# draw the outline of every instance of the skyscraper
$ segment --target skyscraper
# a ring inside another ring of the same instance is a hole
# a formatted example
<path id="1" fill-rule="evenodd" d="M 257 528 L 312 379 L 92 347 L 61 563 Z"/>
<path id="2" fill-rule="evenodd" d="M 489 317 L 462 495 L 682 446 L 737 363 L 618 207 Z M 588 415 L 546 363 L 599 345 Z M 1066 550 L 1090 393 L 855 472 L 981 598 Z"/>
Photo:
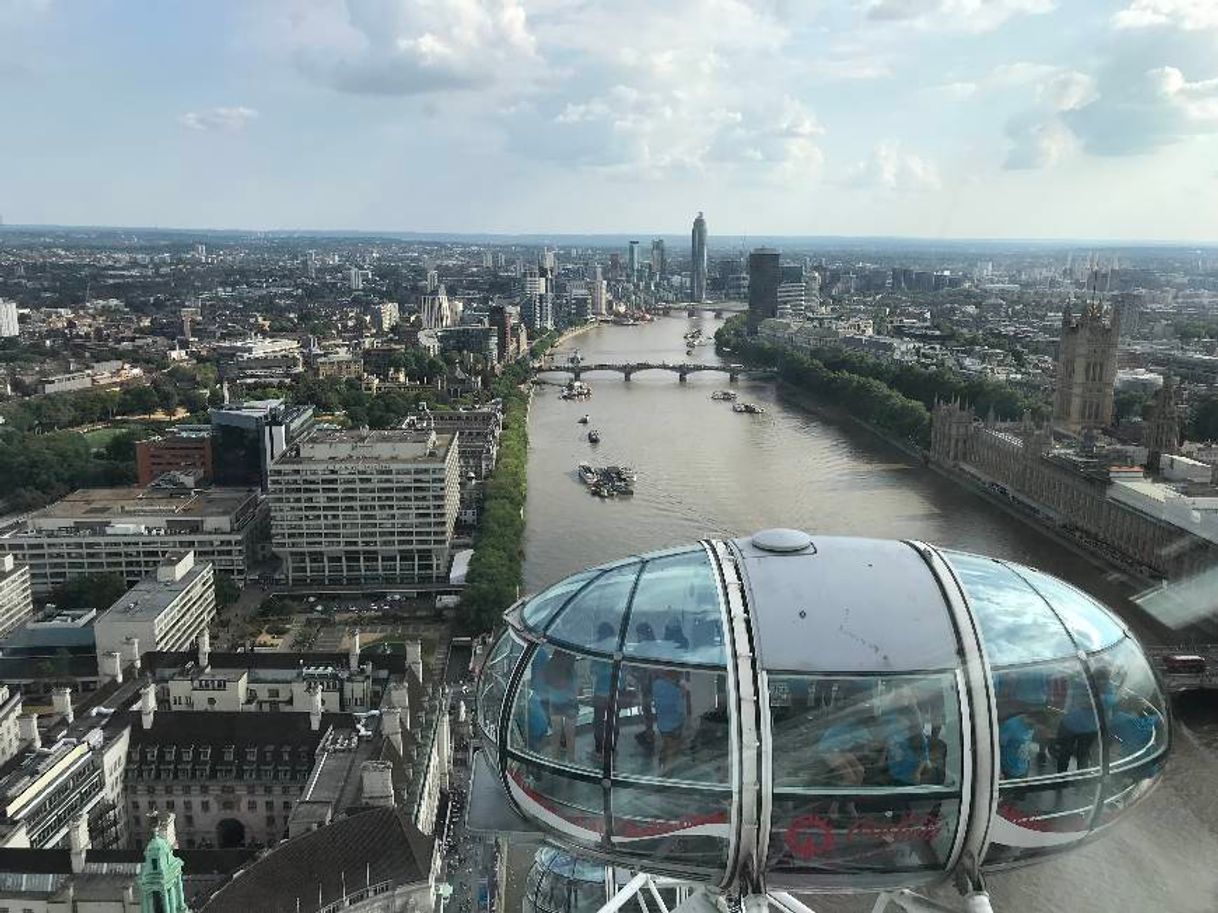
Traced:
<path id="1" fill-rule="evenodd" d="M 628 277 L 632 282 L 637 281 L 639 268 L 639 243 L 636 239 L 629 242 L 628 253 Z"/>
<path id="2" fill-rule="evenodd" d="M 1111 424 L 1113 416 L 1115 379 L 1117 366 L 1117 347 L 1120 331 L 1120 313 L 1116 310 L 1106 311 L 1097 300 L 1088 304 L 1078 318 L 1073 317 L 1067 307 L 1063 312 L 1053 420 L 1055 426 L 1070 433 L 1078 433 L 1087 428 L 1101 428 Z"/>
<path id="3" fill-rule="evenodd" d="M 693 223 L 691 238 L 691 254 L 692 258 L 691 277 L 691 300 L 695 302 L 702 302 L 706 300 L 707 269 L 707 228 L 702 212 L 699 212 Z"/>
<path id="4" fill-rule="evenodd" d="M 651 264 L 654 277 L 658 280 L 662 280 L 667 272 L 665 241 L 657 238 L 652 241 L 651 246 Z"/>
<path id="5" fill-rule="evenodd" d="M 750 335 L 755 335 L 761 320 L 776 317 L 778 312 L 778 291 L 781 280 L 780 255 L 777 250 L 770 248 L 756 248 L 749 256 L 749 309 L 747 319 L 747 330 Z"/>

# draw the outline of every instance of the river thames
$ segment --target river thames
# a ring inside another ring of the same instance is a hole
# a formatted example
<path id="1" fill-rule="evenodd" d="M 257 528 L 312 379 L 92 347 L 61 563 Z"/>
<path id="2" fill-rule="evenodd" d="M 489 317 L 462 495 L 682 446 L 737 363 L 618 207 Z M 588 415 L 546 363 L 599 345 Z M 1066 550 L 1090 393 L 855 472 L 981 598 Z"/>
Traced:
<path id="1" fill-rule="evenodd" d="M 869 431 L 804 409 L 772 381 L 743 379 L 732 385 L 720 372 L 693 373 L 685 384 L 667 370 L 636 373 L 628 383 L 617 372 L 584 374 L 594 393 L 587 401 L 562 401 L 555 386 L 538 386 L 531 409 L 525 583 L 530 592 L 582 567 L 629 554 L 715 536 L 747 535 L 763 527 L 787 526 L 819 533 L 916 539 L 1006 558 L 1044 568 L 1127 610 L 1130 591 L 1117 577 L 938 474 Z M 585 362 L 671 362 L 722 363 L 711 344 L 701 345 L 687 358 L 683 335 L 698 328 L 709 341 L 722 321 L 707 317 L 671 317 L 632 327 L 605 325 L 575 336 L 554 351 L 554 362 L 563 362 L 577 349 Z M 638 471 L 635 496 L 604 501 L 591 496 L 579 480 L 575 469 L 582 460 L 599 465 L 630 465 Z M 712 390 L 729 387 L 767 410 L 763 415 L 738 414 L 729 403 L 710 400 Z M 602 442 L 592 445 L 585 438 L 590 427 L 599 430 Z M 591 416 L 588 427 L 576 422 L 585 412 Z M 561 383 L 563 374 L 541 375 Z"/>
<path id="2" fill-rule="evenodd" d="M 616 373 L 584 374 L 594 393 L 589 401 L 560 401 L 557 386 L 538 385 L 530 412 L 525 587 L 532 592 L 587 565 L 710 536 L 746 535 L 765 527 L 790 526 L 816 533 L 911 538 L 1028 563 L 1067 579 L 1112 605 L 1148 640 L 1171 636 L 1140 615 L 1129 600 L 1134 591 L 1123 579 L 921 465 L 919 461 L 865 429 L 802 407 L 772 381 L 743 378 L 733 386 L 717 371 L 693 375 L 683 385 L 672 372 L 638 372 L 629 383 Z M 1102 912 L 1149 909 L 1209 912 L 1218 909 L 1218 872 L 1200 861 L 1218 857 L 1218 772 L 1211 752 L 1181 727 L 1163 785 L 1112 834 L 1085 847 L 1035 867 L 990 877 L 995 910 Z M 569 339 L 553 353 L 559 363 L 578 350 L 585 362 L 720 362 L 709 343 L 687 358 L 683 334 L 698 327 L 709 340 L 721 322 L 708 315 L 696 318 L 671 317 L 634 327 L 601 326 Z M 636 495 L 603 501 L 590 496 L 575 470 L 584 461 L 597 465 L 630 465 L 638 471 Z M 742 400 L 765 406 L 765 415 L 737 414 L 729 403 L 710 400 L 712 390 L 731 387 Z M 820 898 L 811 905 L 818 911 L 868 911 L 870 899 Z M 585 439 L 589 427 L 601 431 L 601 443 L 592 445 Z M 576 422 L 585 412 L 591 416 L 588 427 Z M 557 384 L 566 377 L 542 374 Z"/>

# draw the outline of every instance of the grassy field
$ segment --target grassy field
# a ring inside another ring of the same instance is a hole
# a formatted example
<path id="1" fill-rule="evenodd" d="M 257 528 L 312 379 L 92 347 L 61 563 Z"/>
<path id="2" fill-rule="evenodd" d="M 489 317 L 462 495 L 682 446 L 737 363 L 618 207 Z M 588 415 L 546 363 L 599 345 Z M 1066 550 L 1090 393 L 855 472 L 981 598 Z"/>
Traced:
<path id="1" fill-rule="evenodd" d="M 91 430 L 83 434 L 91 447 L 96 448 L 103 448 L 117 435 L 128 430 L 140 430 L 146 426 L 132 423 L 122 423 Z"/>

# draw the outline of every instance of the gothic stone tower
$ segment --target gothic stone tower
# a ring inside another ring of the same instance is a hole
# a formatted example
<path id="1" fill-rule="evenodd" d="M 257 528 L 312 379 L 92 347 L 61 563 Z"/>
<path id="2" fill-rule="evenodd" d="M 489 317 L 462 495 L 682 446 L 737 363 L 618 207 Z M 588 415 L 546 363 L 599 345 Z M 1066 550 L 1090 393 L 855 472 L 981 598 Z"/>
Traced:
<path id="1" fill-rule="evenodd" d="M 189 913 L 185 898 L 182 874 L 183 863 L 173 852 L 173 837 L 172 814 L 167 822 L 158 824 L 154 834 L 146 846 L 138 880 L 140 896 L 140 913 Z"/>
<path id="2" fill-rule="evenodd" d="M 1181 420 L 1180 411 L 1176 399 L 1176 387 L 1173 379 L 1170 375 L 1164 378 L 1164 382 L 1153 400 L 1152 415 L 1148 423 L 1144 443 L 1148 450 L 1147 468 L 1154 472 L 1159 471 L 1162 455 L 1179 453 Z"/>
<path id="3" fill-rule="evenodd" d="M 1106 312 L 1099 302 L 1089 303 L 1078 318 L 1073 317 L 1068 308 L 1064 310 L 1058 361 L 1053 423 L 1058 429 L 1077 435 L 1086 428 L 1102 428 L 1111 424 L 1113 416 L 1114 392 L 1117 364 L 1117 348 L 1120 331 L 1120 315 L 1116 310 Z"/>

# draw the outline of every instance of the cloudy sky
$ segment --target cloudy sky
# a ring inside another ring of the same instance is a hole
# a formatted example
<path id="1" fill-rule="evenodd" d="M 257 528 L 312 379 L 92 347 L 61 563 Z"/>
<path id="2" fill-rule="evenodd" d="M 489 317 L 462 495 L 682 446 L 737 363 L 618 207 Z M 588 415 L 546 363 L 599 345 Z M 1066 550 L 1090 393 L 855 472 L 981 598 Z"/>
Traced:
<path id="1" fill-rule="evenodd" d="M 695 211 L 705 209 L 712 233 L 1218 240 L 1218 0 L 349 0 L 196 0 L 0 0 L 0 212 L 8 223 L 42 223 L 493 232 L 684 232 Z"/>

